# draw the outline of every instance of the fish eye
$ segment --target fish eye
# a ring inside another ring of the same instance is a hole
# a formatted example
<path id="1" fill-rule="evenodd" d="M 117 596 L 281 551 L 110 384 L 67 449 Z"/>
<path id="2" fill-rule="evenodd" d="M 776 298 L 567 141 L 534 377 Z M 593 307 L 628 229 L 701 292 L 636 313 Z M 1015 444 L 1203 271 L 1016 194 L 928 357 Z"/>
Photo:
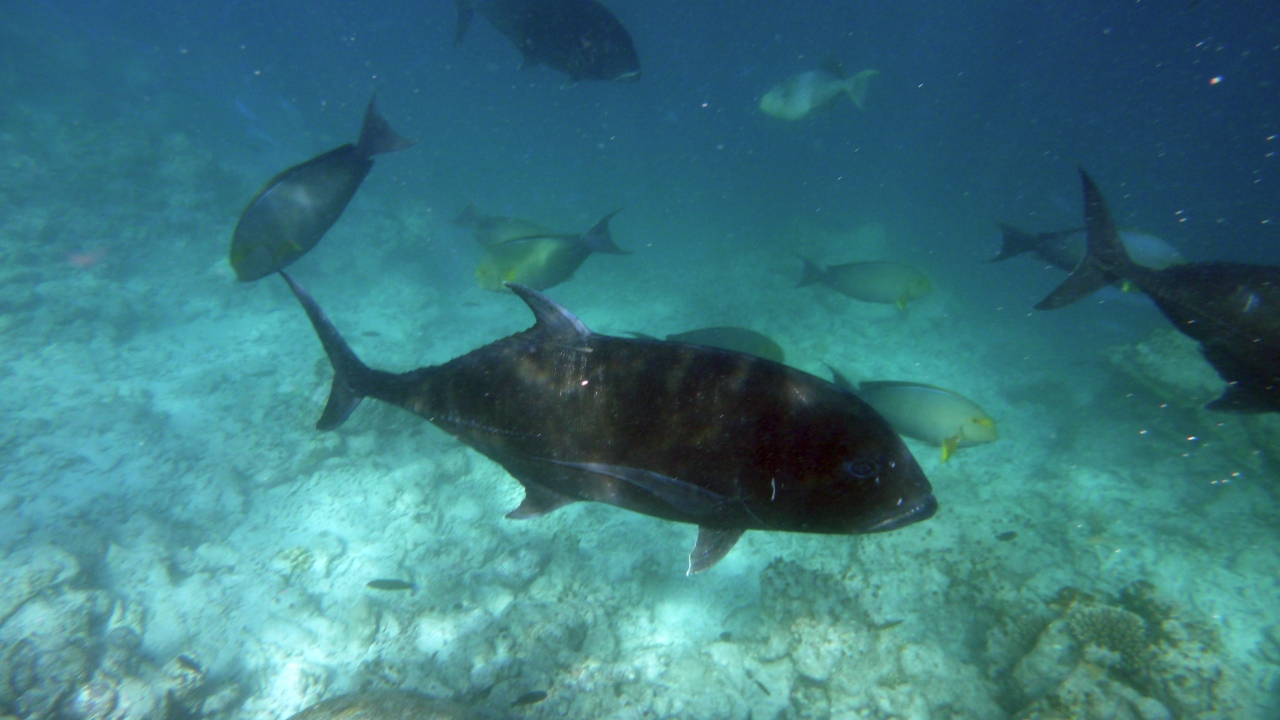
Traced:
<path id="1" fill-rule="evenodd" d="M 872 458 L 859 458 L 845 463 L 844 468 L 852 477 L 859 479 L 865 479 L 876 475 L 880 471 L 880 466 L 879 462 Z"/>

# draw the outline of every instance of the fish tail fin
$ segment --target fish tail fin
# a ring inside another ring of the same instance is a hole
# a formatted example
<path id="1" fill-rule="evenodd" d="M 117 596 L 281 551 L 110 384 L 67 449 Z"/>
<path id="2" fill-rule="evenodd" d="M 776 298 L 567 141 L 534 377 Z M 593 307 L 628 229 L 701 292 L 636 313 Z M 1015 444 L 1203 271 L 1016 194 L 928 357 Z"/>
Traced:
<path id="1" fill-rule="evenodd" d="M 823 282 L 825 277 L 825 271 L 815 263 L 806 257 L 800 256 L 804 264 L 801 278 L 796 287 L 803 287 Z"/>
<path id="2" fill-rule="evenodd" d="M 366 157 L 398 151 L 414 145 L 418 141 L 401 137 L 392 129 L 387 121 L 376 111 L 376 91 L 367 107 L 359 139 L 357 143 L 357 150 L 361 156 Z"/>
<path id="3" fill-rule="evenodd" d="M 1039 310 L 1056 309 L 1067 305 L 1131 274 L 1135 267 L 1120 239 L 1118 232 L 1100 191 L 1092 179 L 1081 168 L 1080 172 L 1084 191 L 1087 240 L 1085 256 L 1064 282 L 1048 296 L 1034 307 Z"/>
<path id="4" fill-rule="evenodd" d="M 989 261 L 991 262 L 1002 261 L 1016 256 L 1034 250 L 1039 242 L 1037 236 L 1006 224 L 999 224 L 1002 235 L 1002 246 L 998 254 Z"/>
<path id="5" fill-rule="evenodd" d="M 451 221 L 453 225 L 466 228 L 475 227 L 484 218 L 483 214 L 475 204 L 469 202 L 462 212 Z"/>
<path id="6" fill-rule="evenodd" d="M 593 252 L 607 254 L 626 255 L 631 253 L 616 246 L 611 237 L 609 222 L 615 215 L 622 211 L 622 207 L 609 213 L 598 221 L 582 236 L 582 240 Z"/>
<path id="7" fill-rule="evenodd" d="M 471 0 L 455 0 L 456 10 L 456 22 L 454 38 L 454 45 L 455 47 L 461 43 L 466 34 L 474 14 L 474 6 Z"/>
<path id="8" fill-rule="evenodd" d="M 941 462 L 945 463 L 949 461 L 959 446 L 961 436 L 957 435 L 952 437 L 946 438 L 943 442 L 941 450 Z"/>
<path id="9" fill-rule="evenodd" d="M 859 109 L 863 109 L 870 79 L 879 74 L 879 70 L 865 70 L 858 73 L 846 81 L 845 90 L 851 100 Z"/>
<path id="10" fill-rule="evenodd" d="M 319 430 L 332 430 L 342 425 L 368 393 L 369 378 L 374 372 L 360 361 L 310 294 L 287 274 L 280 270 L 281 275 L 306 312 L 328 356 L 335 373 L 328 401 L 316 426 Z"/>

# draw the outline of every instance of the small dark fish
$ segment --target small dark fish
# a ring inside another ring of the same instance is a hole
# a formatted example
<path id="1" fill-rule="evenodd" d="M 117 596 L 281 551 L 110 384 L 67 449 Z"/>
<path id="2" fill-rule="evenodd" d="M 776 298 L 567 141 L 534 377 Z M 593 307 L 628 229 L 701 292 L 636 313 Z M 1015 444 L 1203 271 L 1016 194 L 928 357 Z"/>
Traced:
<path id="1" fill-rule="evenodd" d="M 1222 396 L 1206 405 L 1208 409 L 1241 414 L 1280 412 L 1280 267 L 1229 262 L 1194 262 L 1156 270 L 1135 263 L 1125 249 L 1098 187 L 1082 169 L 1087 231 L 1087 253 L 1082 261 L 1059 287 L 1035 307 L 1041 310 L 1058 309 L 1119 280 L 1127 280 L 1149 296 L 1178 330 L 1201 343 L 1204 356 L 1228 384 Z"/>
<path id="2" fill-rule="evenodd" d="M 1006 531 L 1000 533 L 996 535 L 996 539 L 1001 542 L 1008 542 L 1016 539 L 1018 535 L 1016 531 Z"/>
<path id="3" fill-rule="evenodd" d="M 594 500 L 655 517 L 698 525 L 698 539 L 689 559 L 688 573 L 704 572 L 726 555 L 746 530 L 855 534 L 891 531 L 933 516 L 938 508 L 930 484 L 900 437 L 868 404 L 853 395 L 807 373 L 760 358 L 703 346 L 613 337 L 593 333 L 580 320 L 542 294 L 518 284 L 507 285 L 535 314 L 534 327 L 440 365 L 397 374 L 369 368 L 354 354 L 315 301 L 302 287 L 281 271 L 311 322 L 336 372 L 330 395 L 317 427 L 323 431 L 338 428 L 366 396 L 407 409 L 503 466 L 526 490 L 522 503 L 506 517 L 532 519 L 574 502 Z"/>
<path id="4" fill-rule="evenodd" d="M 369 330 L 361 332 L 361 335 L 365 337 L 380 337 L 381 334 L 378 331 Z"/>
<path id="5" fill-rule="evenodd" d="M 454 45 L 460 44 L 476 11 L 494 25 L 523 55 L 523 68 L 542 64 L 569 75 L 568 85 L 584 80 L 635 82 L 641 78 L 640 64 L 629 33 L 609 10 L 594 0 L 456 0 L 457 20 Z"/>
<path id="6" fill-rule="evenodd" d="M 544 691 L 530 691 L 515 699 L 511 704 L 512 708 L 532 705 L 543 701 L 548 697 L 548 693 Z"/>
<path id="7" fill-rule="evenodd" d="M 718 640 L 722 642 L 732 642 L 733 638 L 732 633 L 728 631 L 724 631 L 718 636 Z"/>
<path id="8" fill-rule="evenodd" d="M 339 217 L 373 166 L 373 156 L 397 151 L 413 145 L 415 141 L 399 137 L 375 110 L 376 93 L 368 104 L 359 140 L 354 144 L 343 145 L 304 163 L 290 167 L 269 180 L 250 202 L 240 218 L 234 231 L 230 251 L 230 263 L 241 281 L 256 280 L 288 266 L 314 247 Z"/>
<path id="9" fill-rule="evenodd" d="M 416 587 L 414 583 L 408 581 L 397 579 L 375 579 L 366 584 L 368 588 L 385 591 L 395 591 L 412 590 Z"/>
<path id="10" fill-rule="evenodd" d="M 881 631 L 888 630 L 903 624 L 904 620 L 900 619 L 894 619 L 880 623 L 873 623 L 870 628 L 874 631 Z"/>
<path id="11" fill-rule="evenodd" d="M 753 682 L 760 688 L 760 690 L 766 694 L 766 696 L 771 696 L 772 694 L 766 685 L 757 679 L 752 678 Z"/>

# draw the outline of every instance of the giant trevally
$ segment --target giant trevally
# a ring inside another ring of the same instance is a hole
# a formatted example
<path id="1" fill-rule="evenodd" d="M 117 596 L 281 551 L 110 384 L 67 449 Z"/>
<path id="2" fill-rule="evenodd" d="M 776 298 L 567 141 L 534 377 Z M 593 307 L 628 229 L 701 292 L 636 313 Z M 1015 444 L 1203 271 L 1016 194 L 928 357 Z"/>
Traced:
<path id="1" fill-rule="evenodd" d="M 864 70 L 851 77 L 846 76 L 842 67 L 835 63 L 826 63 L 821 70 L 806 71 L 787 78 L 770 89 L 761 100 L 759 106 L 762 111 L 771 116 L 787 120 L 798 120 L 809 115 L 812 111 L 829 107 L 843 96 L 847 96 L 860 110 L 863 106 L 870 78 L 878 74 L 877 70 Z"/>
<path id="2" fill-rule="evenodd" d="M 536 290 L 545 290 L 569 279 L 592 253 L 625 255 L 630 253 L 614 245 L 608 223 L 621 210 L 616 210 L 603 217 L 582 235 L 554 234 L 512 239 L 490 247 L 479 261 L 476 272 L 477 282 L 482 288 L 494 291 L 505 291 L 505 283 L 517 283 L 531 287 Z"/>
<path id="3" fill-rule="evenodd" d="M 259 190 L 241 216 L 233 233 L 229 261 L 241 281 L 256 280 L 288 266 L 315 246 L 328 229 L 335 223 L 373 166 L 372 156 L 397 151 L 413 145 L 415 141 L 398 136 L 375 108 L 376 94 L 368 103 L 358 143 L 345 144 L 306 162 L 289 168 L 273 177 Z"/>
<path id="4" fill-rule="evenodd" d="M 523 55 L 523 68 L 541 64 L 569 75 L 568 85 L 584 80 L 635 82 L 641 78 L 640 63 L 629 33 L 609 10 L 594 0 L 456 0 L 457 20 L 454 44 L 459 44 L 465 35 L 474 13 L 478 12 L 492 23 Z"/>
<path id="5" fill-rule="evenodd" d="M 1043 310 L 1060 308 L 1118 280 L 1127 280 L 1149 296 L 1179 331 L 1200 342 L 1205 358 L 1229 384 L 1222 396 L 1206 405 L 1210 409 L 1235 413 L 1280 412 L 1280 267 L 1231 262 L 1192 262 L 1155 270 L 1135 263 L 1126 252 L 1101 193 L 1091 178 L 1081 169 L 1085 201 L 1087 248 L 1085 257 L 1061 285 L 1035 308 Z"/>
<path id="6" fill-rule="evenodd" d="M 359 360 L 314 300 L 300 285 L 281 272 L 306 312 L 335 370 L 331 393 L 317 427 L 329 431 L 341 425 L 365 396 L 375 398 L 417 414 L 503 466 L 526 489 L 523 501 L 508 518 L 534 518 L 576 501 L 597 501 L 659 518 L 698 525 L 698 538 L 689 558 L 688 573 L 704 572 L 727 554 L 746 530 L 854 534 L 890 531 L 931 517 L 938 508 L 929 481 L 899 436 L 869 404 L 832 384 L 801 371 L 751 355 L 703 346 L 597 335 L 564 308 L 529 287 L 509 285 L 536 316 L 533 327 L 442 364 L 399 373 L 371 369 Z"/>
<path id="7" fill-rule="evenodd" d="M 692 330 L 680 333 L 665 335 L 666 341 L 709 346 L 757 356 L 779 363 L 785 363 L 785 355 L 781 346 L 766 335 L 750 329 L 731 326 L 717 326 Z M 629 334 L 639 338 L 656 339 L 652 336 L 641 333 L 630 332 Z"/>

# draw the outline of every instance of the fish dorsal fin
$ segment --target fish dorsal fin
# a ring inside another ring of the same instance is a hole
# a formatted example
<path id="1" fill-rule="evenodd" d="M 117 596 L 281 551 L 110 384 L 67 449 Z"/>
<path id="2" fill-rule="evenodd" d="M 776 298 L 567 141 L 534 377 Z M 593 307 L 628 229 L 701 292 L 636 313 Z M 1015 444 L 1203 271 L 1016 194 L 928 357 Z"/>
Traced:
<path id="1" fill-rule="evenodd" d="M 694 548 L 690 553 L 687 575 L 693 575 L 709 569 L 717 563 L 731 550 L 742 535 L 745 530 L 737 529 L 715 529 L 699 526 L 698 537 Z"/>
<path id="2" fill-rule="evenodd" d="M 526 286 L 506 281 L 505 286 L 526 302 L 536 318 L 534 329 L 546 333 L 551 337 L 566 343 L 581 343 L 593 334 L 578 318 L 543 294 Z"/>

